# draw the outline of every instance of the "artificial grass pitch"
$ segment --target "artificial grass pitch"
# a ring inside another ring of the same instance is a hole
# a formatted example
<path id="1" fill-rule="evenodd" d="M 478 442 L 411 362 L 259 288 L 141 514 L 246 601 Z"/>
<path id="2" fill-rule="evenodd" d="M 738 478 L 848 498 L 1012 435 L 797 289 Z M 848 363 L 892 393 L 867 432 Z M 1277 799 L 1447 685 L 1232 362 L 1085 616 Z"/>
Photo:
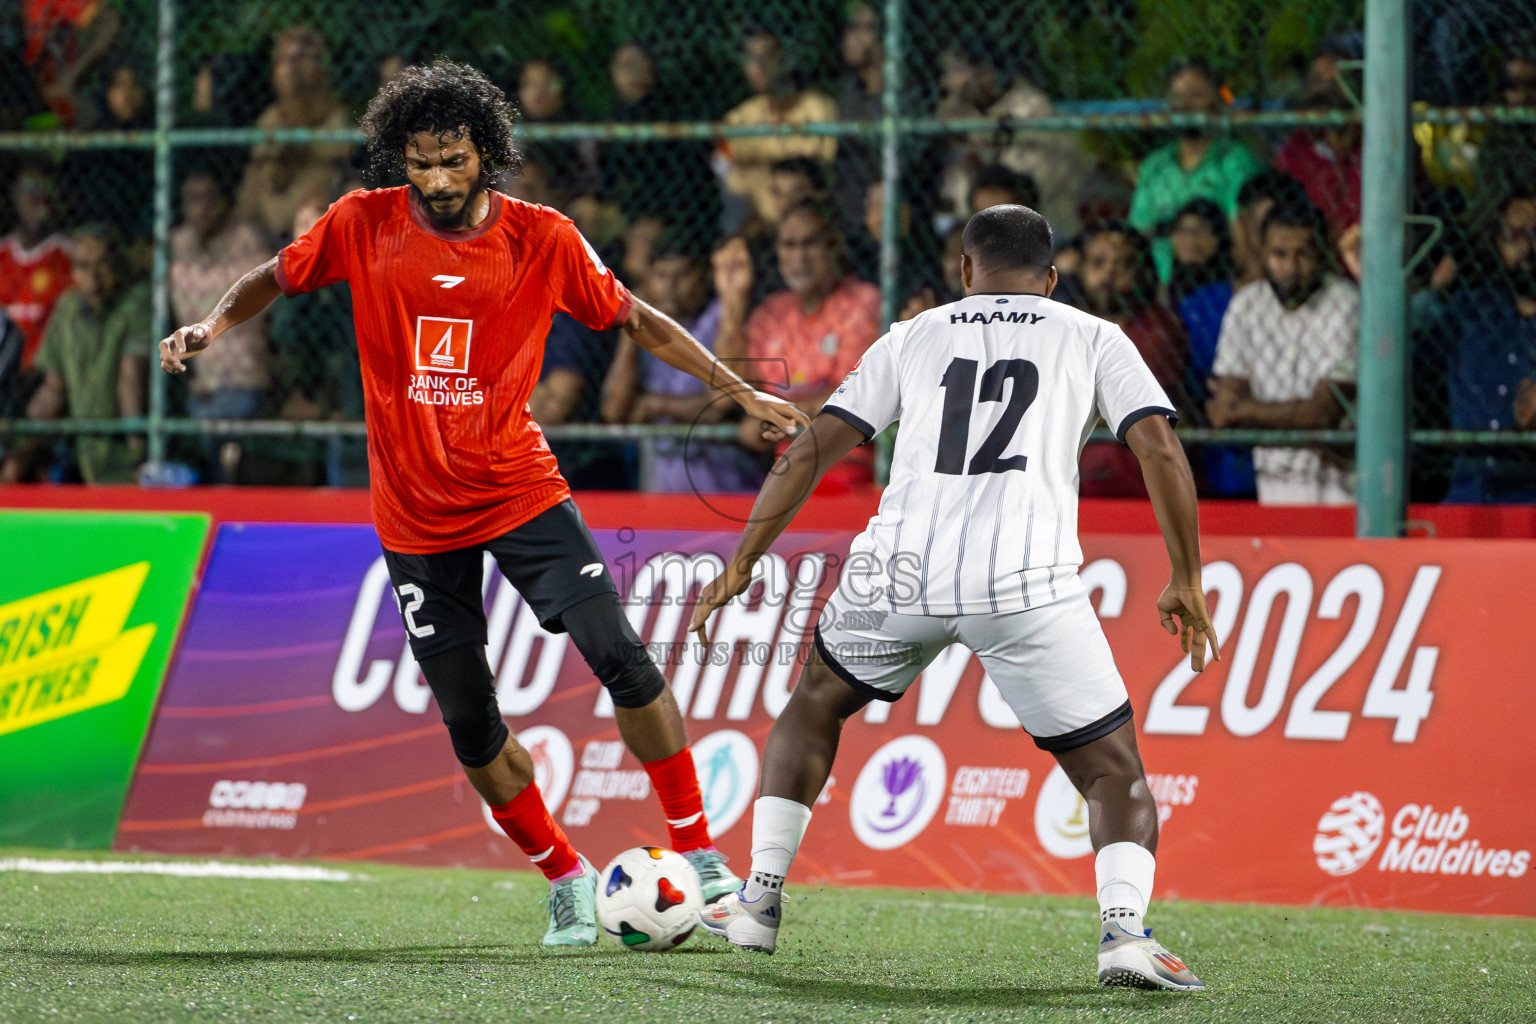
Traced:
<path id="1" fill-rule="evenodd" d="M 548 887 L 537 874 L 324 864 L 354 876 L 344 881 L 305 881 L 140 874 L 49 874 L 0 869 L 0 1021 L 168 1022 L 177 1021 L 498 1022 L 589 1020 L 606 1022 L 1147 1020 L 1166 1021 L 1522 1021 L 1536 1018 L 1536 921 L 1361 911 L 1160 903 L 1149 916 L 1156 933 L 1208 983 L 1204 994 L 1104 990 L 1095 984 L 1095 910 L 1090 899 L 792 886 L 785 929 L 774 957 L 739 953 L 701 932 L 671 954 L 636 954 L 604 940 L 591 949 L 547 951 L 538 945 L 547 920 L 538 901 Z M 54 852 L 0 851 L 0 863 L 14 857 L 59 858 Z M 96 862 L 152 859 L 70 854 Z"/>

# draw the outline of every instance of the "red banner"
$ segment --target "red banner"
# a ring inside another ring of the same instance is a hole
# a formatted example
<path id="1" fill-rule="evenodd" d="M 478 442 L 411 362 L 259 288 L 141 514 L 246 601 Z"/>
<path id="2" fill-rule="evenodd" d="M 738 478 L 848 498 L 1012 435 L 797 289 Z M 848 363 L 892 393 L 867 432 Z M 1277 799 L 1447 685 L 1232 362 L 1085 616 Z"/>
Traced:
<path id="1" fill-rule="evenodd" d="M 1162 822 L 1157 894 L 1209 900 L 1342 904 L 1480 913 L 1536 914 L 1530 859 L 1536 840 L 1536 807 L 1523 793 L 1535 716 L 1519 685 L 1530 670 L 1517 650 L 1532 618 L 1536 547 L 1528 542 L 1208 538 L 1205 575 L 1224 660 L 1195 677 L 1153 607 L 1168 572 L 1158 537 L 1088 535 L 1083 572 L 1135 707 L 1141 747 Z M 122 823 L 119 848 L 183 853 L 294 856 L 525 867 L 524 859 L 490 824 L 455 763 L 434 706 L 408 653 L 372 531 L 365 526 L 222 526 Z M 899 704 L 877 704 L 850 722 L 795 870 L 797 883 L 1089 893 L 1094 880 L 1085 809 L 1049 756 L 1033 746 L 969 652 L 956 646 L 940 657 Z M 715 630 L 734 654 L 705 663 L 684 634 L 688 610 L 679 598 L 714 573 L 734 534 L 620 529 L 596 537 L 687 717 L 707 806 L 720 846 L 744 868 L 762 744 L 797 675 L 811 624 L 847 547 L 849 533 L 787 535 L 763 563 L 763 594 L 725 609 Z M 579 848 L 599 863 L 629 845 L 666 840 L 661 812 L 640 765 L 622 748 L 605 695 L 566 638 L 545 635 L 516 594 L 488 567 L 489 652 L 504 712 L 536 759 L 542 789 Z"/>

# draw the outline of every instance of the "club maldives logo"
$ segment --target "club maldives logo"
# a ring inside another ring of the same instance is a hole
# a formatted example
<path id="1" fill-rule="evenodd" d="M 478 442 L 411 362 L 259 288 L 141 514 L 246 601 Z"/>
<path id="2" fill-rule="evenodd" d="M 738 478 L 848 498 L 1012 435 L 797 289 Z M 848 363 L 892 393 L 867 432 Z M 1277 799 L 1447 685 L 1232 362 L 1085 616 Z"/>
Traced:
<path id="1" fill-rule="evenodd" d="M 1037 838 L 1047 852 L 1058 858 L 1073 859 L 1085 856 L 1092 852 L 1088 810 L 1085 802 L 1060 767 L 1053 768 L 1041 788 L 1036 803 L 1034 819 Z"/>
<path id="2" fill-rule="evenodd" d="M 555 813 L 567 796 L 573 779 L 575 761 L 572 743 L 560 729 L 546 725 L 539 725 L 516 731 L 517 742 L 529 753 L 534 767 L 535 781 L 551 814 Z M 492 815 L 489 805 L 482 803 L 483 817 L 492 830 L 499 835 L 503 832 Z"/>
<path id="3" fill-rule="evenodd" d="M 158 628 L 152 623 L 123 628 L 149 573 L 150 563 L 143 561 L 0 606 L 0 735 L 20 730 L 123 699 L 127 694 Z"/>
<path id="4" fill-rule="evenodd" d="M 855 834 L 868 847 L 881 850 L 899 847 L 919 835 L 928 825 L 943 799 L 947 785 L 947 767 L 942 751 L 934 742 L 924 736 L 908 735 L 886 743 L 867 761 L 857 778 L 850 799 L 850 818 Z"/>
<path id="5" fill-rule="evenodd" d="M 1473 818 L 1460 804 L 1446 810 L 1415 802 L 1404 804 L 1388 819 L 1379 800 L 1370 793 L 1359 791 L 1335 800 L 1319 821 L 1313 847 L 1319 868 L 1336 877 L 1351 874 L 1366 866 L 1385 838 L 1386 844 L 1376 866 L 1382 872 L 1520 878 L 1528 872 L 1532 855 L 1529 850 L 1484 843 L 1485 836 L 1471 837 Z"/>
<path id="6" fill-rule="evenodd" d="M 755 744 L 743 733 L 733 730 L 719 730 L 692 744 L 692 751 L 706 815 L 713 835 L 717 837 L 729 830 L 742 816 L 751 803 L 757 787 L 759 759 Z"/>
<path id="7" fill-rule="evenodd" d="M 1319 820 L 1312 847 L 1319 867 L 1330 875 L 1341 876 L 1351 874 L 1366 864 L 1379 845 L 1383 836 L 1385 817 L 1381 802 L 1372 793 L 1357 791 L 1335 800 Z"/>

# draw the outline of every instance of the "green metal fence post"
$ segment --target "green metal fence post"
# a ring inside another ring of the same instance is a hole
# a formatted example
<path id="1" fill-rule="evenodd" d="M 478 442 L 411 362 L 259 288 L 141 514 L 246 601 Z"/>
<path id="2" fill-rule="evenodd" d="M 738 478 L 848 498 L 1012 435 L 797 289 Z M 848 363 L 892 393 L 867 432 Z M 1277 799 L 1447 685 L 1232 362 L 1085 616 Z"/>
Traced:
<path id="1" fill-rule="evenodd" d="M 880 276 L 882 323 L 888 325 L 896 319 L 900 298 L 897 293 L 900 246 L 900 188 L 899 173 L 900 163 L 898 119 L 901 101 L 903 37 L 901 20 L 903 8 L 902 0 L 886 0 L 884 7 L 884 51 L 882 110 L 882 173 L 883 185 L 882 232 L 880 252 Z"/>
<path id="2" fill-rule="evenodd" d="M 171 330 L 168 288 L 169 238 L 172 215 L 173 170 L 171 138 L 175 115 L 174 48 L 175 0 L 158 0 L 159 17 L 156 68 L 156 122 L 154 142 L 154 197 L 152 291 L 152 337 L 148 343 L 153 346 Z M 149 462 L 158 465 L 166 460 L 165 418 L 167 377 L 159 368 L 157 352 L 152 351 L 150 357 L 148 434 L 147 453 Z"/>
<path id="3" fill-rule="evenodd" d="M 1362 239 L 1361 328 L 1358 364 L 1357 535 L 1363 537 L 1397 537 L 1403 533 L 1406 512 L 1407 318 L 1406 283 L 1403 268 L 1408 188 L 1409 128 L 1409 17 L 1407 0 L 1365 0 L 1365 40 L 1363 178 L 1370 185 L 1362 191 Z"/>

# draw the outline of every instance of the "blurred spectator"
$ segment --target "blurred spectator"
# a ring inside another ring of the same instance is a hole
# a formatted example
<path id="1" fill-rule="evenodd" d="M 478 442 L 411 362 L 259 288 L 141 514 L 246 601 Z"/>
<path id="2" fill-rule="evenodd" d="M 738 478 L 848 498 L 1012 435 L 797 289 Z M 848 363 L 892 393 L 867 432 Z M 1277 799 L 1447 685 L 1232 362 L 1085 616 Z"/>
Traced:
<path id="1" fill-rule="evenodd" d="M 962 221 L 977 210 L 962 206 L 973 190 L 973 179 L 985 166 L 1000 165 L 1031 180 L 1039 195 L 1035 203 L 1026 203 L 1043 214 L 1061 237 L 1076 234 L 1080 224 L 1078 205 L 1093 166 L 1082 149 L 1078 133 L 1035 131 L 1010 127 L 1002 131 L 954 139 L 944 175 L 943 194 L 947 197 L 952 215 Z M 1049 97 L 1021 73 L 1009 83 L 990 42 L 972 38 L 951 45 L 941 56 L 940 80 L 941 96 L 934 116 L 945 119 L 972 118 L 1026 120 L 1051 116 L 1056 112 Z"/>
<path id="2" fill-rule="evenodd" d="M 761 28 L 752 28 L 745 37 L 742 68 L 754 95 L 724 115 L 723 122 L 728 125 L 765 124 L 800 124 L 834 121 L 837 113 L 835 102 L 823 93 L 802 86 L 785 55 L 782 41 L 774 32 Z M 829 164 L 835 155 L 837 140 L 828 136 L 731 138 L 722 143 L 719 151 L 726 192 L 750 204 L 733 215 L 728 208 L 726 230 L 732 233 L 750 210 L 766 223 L 775 223 L 776 217 L 772 196 L 771 166 L 789 157 L 808 157 Z"/>
<path id="3" fill-rule="evenodd" d="M 274 242 L 286 241 L 297 210 L 312 201 L 324 206 L 337 196 L 352 146 L 345 142 L 284 143 L 267 141 L 253 147 L 237 197 L 235 219 L 257 225 Z M 354 127 L 345 107 L 330 88 L 327 68 L 328 54 L 324 39 L 307 25 L 292 25 L 279 34 L 273 46 L 271 80 L 275 101 L 258 117 L 254 126 L 265 129 L 300 128 L 339 130 Z"/>
<path id="4" fill-rule="evenodd" d="M 925 218 L 914 218 L 910 204 L 904 197 L 898 207 L 897 222 L 898 226 L 896 296 L 899 310 L 906 310 L 901 319 L 908 319 L 918 311 L 938 305 L 938 293 L 943 292 L 942 275 L 935 272 L 930 255 L 940 248 L 937 239 L 933 237 L 931 223 Z M 864 279 L 877 283 L 881 281 L 880 255 L 883 236 L 885 189 L 884 182 L 876 180 L 866 188 L 859 244 L 855 257 L 856 269 Z"/>
<path id="5" fill-rule="evenodd" d="M 171 231 L 169 285 L 173 314 L 177 323 L 194 323 L 208 315 L 223 295 L 243 275 L 273 257 L 273 251 L 255 227 L 233 220 L 227 186 L 209 169 L 191 171 L 181 188 L 182 223 Z M 270 380 L 266 312 L 222 333 L 217 344 L 188 365 L 188 413 L 196 418 L 239 419 L 255 417 Z"/>
<path id="6" fill-rule="evenodd" d="M 1477 151 L 1476 162 L 1476 203 L 1473 220 L 1479 225 L 1494 222 L 1497 204 L 1514 191 L 1528 188 L 1532 180 L 1532 163 L 1536 156 L 1536 127 L 1528 123 L 1499 123 L 1489 125 Z M 1503 62 L 1495 102 L 1515 110 L 1536 108 L 1536 52 L 1508 56 Z"/>
<path id="7" fill-rule="evenodd" d="M 837 92 L 837 119 L 841 121 L 875 121 L 883 116 L 885 50 L 879 14 L 873 5 L 863 0 L 854 0 L 844 8 L 845 16 L 840 43 L 842 70 Z M 844 136 L 839 141 L 832 174 L 834 204 L 843 223 L 855 223 L 860 219 L 866 190 L 872 182 L 879 179 L 881 170 L 877 146 L 868 139 L 857 136 Z"/>
<path id="8" fill-rule="evenodd" d="M 747 355 L 752 362 L 745 375 L 777 390 L 813 417 L 881 332 L 879 289 L 849 273 L 847 250 L 828 209 L 808 202 L 788 211 L 778 225 L 777 246 L 779 269 L 787 289 L 772 294 L 753 311 L 743 327 L 729 319 L 739 316 L 752 283 L 738 274 L 716 275 L 722 290 L 722 344 L 745 334 Z M 823 493 L 841 493 L 873 483 L 873 451 L 862 445 L 829 470 L 819 490 Z M 761 440 L 759 423 L 743 420 L 741 442 L 753 450 L 764 450 L 772 443 Z"/>
<path id="9" fill-rule="evenodd" d="M 75 125 L 84 79 L 93 66 L 110 50 L 123 25 L 123 18 L 114 5 L 92 0 L 50 0 L 46 2 L 28 2 L 20 5 L 25 40 L 23 58 L 33 75 L 39 94 L 57 120 L 58 126 L 67 128 Z"/>
<path id="10" fill-rule="evenodd" d="M 269 309 L 272 389 L 279 416 L 288 420 L 339 420 L 360 422 L 365 416 L 362 380 L 349 285 L 343 282 L 277 302 Z M 358 437 L 337 437 L 324 439 L 284 439 L 274 444 L 251 438 L 241 443 L 236 466 L 222 463 L 220 469 L 238 483 L 261 484 L 368 486 L 368 470 L 365 439 Z M 311 203 L 299 208 L 292 226 L 294 238 L 305 234 L 325 211 L 325 204 Z"/>
<path id="11" fill-rule="evenodd" d="M 1461 293 L 1453 308 L 1448 307 L 1436 326 L 1437 341 L 1444 346 L 1452 428 L 1483 431 L 1536 430 L 1536 195 L 1528 187 L 1508 198 L 1501 207 L 1496 230 L 1497 258 L 1486 281 Z M 1468 453 L 1456 456 L 1448 502 L 1536 502 L 1536 474 L 1525 451 L 1517 455 Z"/>
<path id="12" fill-rule="evenodd" d="M 1340 395 L 1353 385 L 1361 308 L 1356 286 L 1327 270 L 1325 228 L 1320 213 L 1308 203 L 1291 201 L 1277 204 L 1266 217 L 1261 234 L 1267 278 L 1245 286 L 1234 295 L 1222 325 L 1207 410 L 1211 426 L 1317 430 L 1338 425 L 1345 413 Z M 1353 501 L 1353 475 L 1344 456 L 1314 448 L 1257 447 L 1253 451 L 1259 501 L 1268 505 L 1345 504 Z"/>
<path id="13" fill-rule="evenodd" d="M 855 0 L 845 7 L 846 18 L 841 35 L 840 48 L 843 66 L 837 97 L 838 120 L 865 121 L 876 120 L 883 116 L 883 99 L 885 50 L 879 14 L 871 3 Z"/>
<path id="14" fill-rule="evenodd" d="M 0 307 L 22 332 L 26 342 L 21 359 L 22 371 L 30 368 L 55 303 L 71 285 L 71 266 L 63 238 L 53 233 L 59 210 L 59 199 L 53 171 L 45 163 L 28 163 L 21 168 L 9 192 L 16 218 L 16 231 L 0 240 Z"/>
<path id="15" fill-rule="evenodd" d="M 642 217 L 653 217 L 673 223 L 686 224 L 701 234 L 712 234 L 720 218 L 718 185 L 710 168 L 710 145 L 705 141 L 679 140 L 605 143 L 601 150 L 604 193 L 615 199 L 630 222 Z M 673 90 L 661 83 L 654 55 L 639 41 L 627 40 L 618 47 L 609 65 L 613 99 L 608 117 L 618 123 L 665 122 L 688 118 L 693 112 L 684 110 Z"/>
<path id="16" fill-rule="evenodd" d="M 602 385 L 614 356 L 618 330 L 594 331 L 562 312 L 554 315 L 546 340 L 540 379 L 531 393 L 527 406 L 534 420 L 543 428 L 578 423 L 591 423 L 600 420 Z M 599 441 L 562 439 L 550 441 L 551 450 L 572 489 L 634 489 L 634 471 L 623 446 Z"/>
<path id="17" fill-rule="evenodd" d="M 72 223 L 103 222 L 114 227 L 131 249 L 129 255 L 135 271 L 147 274 L 152 256 L 148 240 L 152 232 L 154 176 L 153 150 L 143 147 L 72 150 L 66 156 L 61 171 L 62 188 L 69 201 Z M 150 97 L 137 70 L 129 64 L 108 64 L 112 69 L 97 105 L 90 107 L 90 123 L 85 126 L 95 130 L 142 131 L 154 128 L 154 115 L 149 101 Z"/>
<path id="18" fill-rule="evenodd" d="M 567 77 L 553 58 L 541 57 L 526 62 L 519 75 L 517 95 L 519 109 L 524 121 L 531 124 L 566 122 L 576 119 L 568 104 L 568 88 Z M 543 148 L 552 173 L 560 180 L 563 189 L 573 197 L 598 193 L 601 185 L 597 141 L 588 139 L 575 142 L 560 141 L 546 142 Z"/>
<path id="19" fill-rule="evenodd" d="M 1033 179 L 1001 165 L 990 165 L 980 169 L 971 180 L 968 196 L 968 209 L 970 214 L 999 205 L 1012 204 L 1037 209 L 1040 202 L 1039 191 Z"/>
<path id="20" fill-rule="evenodd" d="M 1263 279 L 1265 275 L 1261 229 L 1266 216 L 1278 201 L 1292 202 L 1306 199 L 1305 190 L 1294 178 L 1274 169 L 1265 169 L 1247 180 L 1238 191 L 1236 216 L 1232 220 L 1232 254 L 1239 286 Z"/>
<path id="21" fill-rule="evenodd" d="M 1170 218 L 1191 199 L 1203 197 L 1217 202 L 1228 217 L 1235 216 L 1241 185 L 1262 169 L 1262 163 L 1241 143 L 1210 128 L 1180 128 L 1178 139 L 1151 152 L 1140 164 L 1129 217 L 1132 227 L 1150 233 Z M 1168 77 L 1167 106 L 1170 113 L 1217 115 L 1223 105 L 1218 81 L 1212 69 L 1197 60 L 1177 63 Z M 1154 241 L 1153 252 L 1160 280 L 1167 281 L 1172 269 L 1172 245 L 1165 237 Z"/>
<path id="22" fill-rule="evenodd" d="M 1189 337 L 1190 367 L 1185 383 L 1195 423 L 1204 423 L 1204 406 L 1209 396 L 1206 384 L 1212 373 L 1222 322 L 1233 295 L 1235 271 L 1228 222 L 1220 207 L 1208 199 L 1190 200 L 1174 219 L 1170 231 L 1175 264 L 1168 287 L 1169 305 L 1178 313 Z M 1250 449 L 1206 444 L 1195 464 L 1203 469 L 1206 491 L 1220 497 L 1252 497 L 1256 490 Z"/>
<path id="23" fill-rule="evenodd" d="M 565 197 L 551 171 L 549 162 L 542 147 L 536 148 L 530 146 L 524 150 L 522 166 L 515 177 L 502 180 L 498 185 L 507 194 L 522 201 L 561 210 L 565 204 Z"/>
<path id="24" fill-rule="evenodd" d="M 1185 381 L 1189 358 L 1188 341 L 1178 316 L 1157 302 L 1158 286 L 1147 239 L 1123 221 L 1109 220 L 1090 225 L 1083 233 L 1081 285 L 1088 312 L 1117 324 L 1133 342 L 1158 381 L 1179 411 L 1187 411 L 1190 403 Z M 1080 462 L 1080 494 L 1095 497 L 1134 497 L 1146 494 L 1136 456 L 1121 444 L 1097 441 L 1085 447 Z"/>
<path id="25" fill-rule="evenodd" d="M 623 334 L 602 389 L 602 417 L 607 423 L 715 425 L 734 412 L 734 404 L 691 375 L 666 364 Z M 690 440 L 658 439 L 647 490 L 664 493 L 756 493 L 764 477 L 761 461 L 736 444 Z M 676 233 L 661 239 L 640 291 L 645 300 L 684 326 L 699 342 L 725 360 L 739 359 L 740 353 L 723 352 L 717 347 L 721 309 L 719 298 L 709 302 L 705 267 Z"/>
<path id="26" fill-rule="evenodd" d="M 75 230 L 72 239 L 72 288 L 60 298 L 35 361 L 45 378 L 28 403 L 27 416 L 32 419 L 133 417 L 143 415 L 150 339 L 150 293 L 147 283 L 130 284 L 125 278 L 121 247 L 108 225 L 87 225 Z M 79 436 L 74 447 L 80 473 L 88 483 L 131 482 L 142 456 L 142 438 L 125 439 L 108 435 Z M 38 441 L 23 445 L 7 462 L 0 478 L 10 481 L 35 479 L 44 448 Z"/>
<path id="27" fill-rule="evenodd" d="M 1337 240 L 1347 229 L 1359 223 L 1360 214 L 1361 160 L 1361 125 L 1357 122 L 1296 129 L 1277 155 L 1276 167 L 1300 182 L 1313 203 L 1323 213 L 1333 239 Z M 1352 106 L 1342 95 L 1315 102 L 1311 109 L 1349 110 Z"/>

